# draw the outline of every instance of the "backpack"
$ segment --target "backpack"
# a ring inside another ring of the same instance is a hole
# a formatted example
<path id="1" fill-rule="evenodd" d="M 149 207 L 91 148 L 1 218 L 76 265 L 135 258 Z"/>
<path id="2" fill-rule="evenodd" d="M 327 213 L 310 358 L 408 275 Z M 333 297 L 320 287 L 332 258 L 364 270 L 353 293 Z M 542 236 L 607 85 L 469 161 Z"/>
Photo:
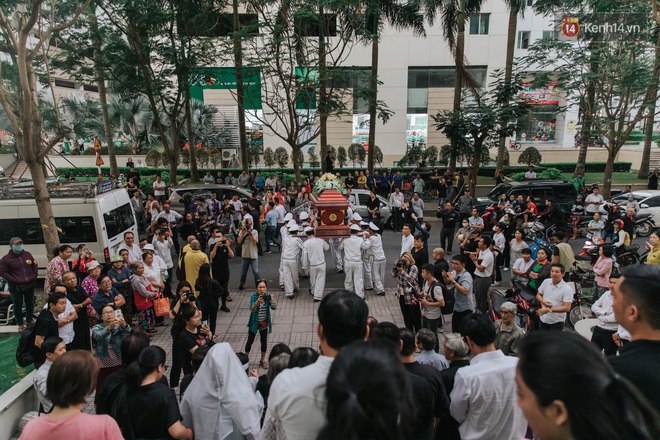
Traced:
<path id="1" fill-rule="evenodd" d="M 35 360 L 34 352 L 35 348 L 34 344 L 36 335 L 35 335 L 33 327 L 26 327 L 21 334 L 16 351 L 16 361 L 19 366 L 24 368 L 31 364 L 33 364 Z"/>
<path id="2" fill-rule="evenodd" d="M 627 247 L 631 245 L 631 238 L 629 233 L 624 231 L 625 235 L 623 246 Z"/>
<path id="3" fill-rule="evenodd" d="M 185 256 L 188 252 L 182 252 L 180 257 L 178 261 L 179 264 L 177 265 L 176 272 L 176 276 L 178 280 L 185 280 L 186 276 L 185 275 Z"/>
<path id="4" fill-rule="evenodd" d="M 442 289 L 442 294 L 445 301 L 445 305 L 441 307 L 441 313 L 444 315 L 448 314 L 452 314 L 454 310 L 455 300 L 455 295 L 454 291 L 449 289 L 442 283 L 436 280 L 431 286 L 429 290 L 431 296 L 433 300 L 436 300 L 433 293 L 436 285 L 440 285 Z"/>

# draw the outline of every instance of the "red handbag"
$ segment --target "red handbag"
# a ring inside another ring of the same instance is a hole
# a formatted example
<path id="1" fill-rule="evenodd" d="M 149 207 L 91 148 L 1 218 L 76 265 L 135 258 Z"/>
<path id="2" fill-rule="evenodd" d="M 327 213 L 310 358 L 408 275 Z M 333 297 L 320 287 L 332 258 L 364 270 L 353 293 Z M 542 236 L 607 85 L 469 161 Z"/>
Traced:
<path id="1" fill-rule="evenodd" d="M 137 310 L 145 310 L 151 308 L 153 304 L 152 300 L 144 297 L 135 289 L 133 289 L 134 305 Z M 152 287 L 150 284 L 147 288 L 148 291 L 152 292 Z"/>

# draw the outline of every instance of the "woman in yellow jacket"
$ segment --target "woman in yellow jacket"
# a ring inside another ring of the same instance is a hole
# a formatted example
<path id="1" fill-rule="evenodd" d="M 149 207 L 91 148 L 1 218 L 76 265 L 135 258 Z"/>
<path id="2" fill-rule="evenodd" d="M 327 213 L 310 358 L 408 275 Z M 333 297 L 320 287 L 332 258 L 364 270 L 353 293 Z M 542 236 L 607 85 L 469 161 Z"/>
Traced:
<path id="1" fill-rule="evenodd" d="M 657 232 L 652 232 L 649 237 L 649 241 L 652 246 L 649 253 L 647 257 L 646 264 L 660 265 L 660 238 Z"/>

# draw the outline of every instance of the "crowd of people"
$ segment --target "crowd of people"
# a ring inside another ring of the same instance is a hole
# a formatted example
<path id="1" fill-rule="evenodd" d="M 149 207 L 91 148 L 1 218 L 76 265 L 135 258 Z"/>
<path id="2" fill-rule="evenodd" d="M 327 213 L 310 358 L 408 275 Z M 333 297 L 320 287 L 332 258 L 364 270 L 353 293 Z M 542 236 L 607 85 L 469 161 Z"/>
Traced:
<path id="1" fill-rule="evenodd" d="M 660 272 L 653 264 L 653 252 L 660 256 L 660 240 L 654 232 L 649 265 L 627 268 L 619 278 L 611 264 L 617 243 L 603 246 L 594 268 L 596 279 L 594 314 L 598 319 L 591 342 L 562 330 L 575 295 L 566 280 L 575 258 L 563 229 L 554 232 L 552 248 L 530 248 L 521 225 L 540 213 L 533 199 L 504 200 L 491 234 L 460 179 L 434 173 L 430 186 L 438 200 L 440 246 L 430 249 L 431 229 L 420 195 L 426 184 L 418 175 L 412 183 L 413 197 L 405 200 L 403 179 L 385 172 L 378 178 L 359 173 L 345 177 L 350 237 L 323 240 L 315 235 L 319 221 L 313 193 L 314 174 L 297 189 L 270 175 L 267 179 L 238 176 L 237 184 L 255 185 L 253 197 L 246 202 L 237 199 L 217 200 L 214 195 L 190 200 L 180 215 L 158 196 L 142 204 L 139 190 L 132 193 L 146 213 L 139 238 L 129 231 L 106 272 L 84 244 L 75 249 L 63 244 L 47 267 L 45 286 L 47 303 L 34 322 L 32 308 L 26 307 L 25 323 L 17 318 L 21 330 L 30 324 L 35 337 L 35 384 L 44 412 L 50 414 L 28 424 L 21 438 L 33 438 L 45 431 L 67 434 L 91 425 L 100 438 L 262 438 L 267 439 L 324 438 L 458 438 L 467 439 L 500 438 L 658 438 L 660 380 L 647 373 L 660 364 L 660 305 L 653 294 L 660 285 Z M 259 273 L 259 259 L 279 249 L 279 286 L 287 300 L 299 294 L 301 277 L 309 277 L 309 293 L 318 303 L 318 347 L 290 348 L 279 342 L 268 351 L 268 338 L 276 324 L 277 295 Z M 218 311 L 229 312 L 230 258 L 241 259 L 238 290 L 245 290 L 249 269 L 254 279 L 254 293 L 245 298 L 247 342 L 241 354 L 219 338 L 216 326 Z M 15 236 L 8 254 L 0 263 L 0 274 L 28 306 L 36 277 L 36 263 Z M 509 270 L 514 284 L 532 295 L 537 303 L 538 330 L 528 335 L 515 321 L 519 305 L 508 301 L 493 309 L 489 293 Z M 371 201 L 379 194 L 390 198 L 395 233 L 401 233 L 401 247 L 388 267 L 378 202 L 369 206 L 367 219 L 357 214 L 352 188 L 371 188 Z M 385 277 L 393 277 L 404 328 L 369 317 L 367 290 L 385 296 Z M 158 327 L 167 327 L 171 318 L 172 351 L 170 364 L 163 348 L 149 344 Z M 326 293 L 326 253 L 330 251 L 331 267 L 344 275 L 344 290 Z M 259 334 L 260 367 L 269 372 L 262 376 L 250 368 L 249 354 Z M 96 412 L 110 417 L 80 415 L 83 403 L 94 388 Z M 626 228 L 625 220 L 612 220 L 613 237 Z M 595 189 L 585 208 L 604 203 Z M 546 220 L 559 222 L 547 200 Z M 61 387 L 68 374 L 77 390 Z M 165 313 L 159 305 L 163 299 L 170 301 Z"/>

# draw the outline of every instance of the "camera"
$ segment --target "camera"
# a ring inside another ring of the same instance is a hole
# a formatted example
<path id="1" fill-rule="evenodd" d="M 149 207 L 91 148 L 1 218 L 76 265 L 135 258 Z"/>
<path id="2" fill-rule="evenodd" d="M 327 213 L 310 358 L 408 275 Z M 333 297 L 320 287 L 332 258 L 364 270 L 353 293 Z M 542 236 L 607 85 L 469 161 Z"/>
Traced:
<path id="1" fill-rule="evenodd" d="M 226 239 L 222 239 L 221 241 L 220 239 L 220 243 L 223 245 L 227 243 L 227 240 Z"/>
<path id="2" fill-rule="evenodd" d="M 403 260 L 401 260 L 397 262 L 396 265 L 397 268 L 405 268 L 406 266 L 406 262 Z"/>
<path id="3" fill-rule="evenodd" d="M 184 298 L 188 300 L 189 301 L 193 302 L 195 301 L 195 297 L 194 292 L 193 292 L 190 290 L 186 290 L 181 293 L 182 299 Z"/>
<path id="4" fill-rule="evenodd" d="M 160 232 L 161 235 L 165 235 L 168 231 L 168 229 L 166 228 L 161 228 L 159 232 Z"/>

